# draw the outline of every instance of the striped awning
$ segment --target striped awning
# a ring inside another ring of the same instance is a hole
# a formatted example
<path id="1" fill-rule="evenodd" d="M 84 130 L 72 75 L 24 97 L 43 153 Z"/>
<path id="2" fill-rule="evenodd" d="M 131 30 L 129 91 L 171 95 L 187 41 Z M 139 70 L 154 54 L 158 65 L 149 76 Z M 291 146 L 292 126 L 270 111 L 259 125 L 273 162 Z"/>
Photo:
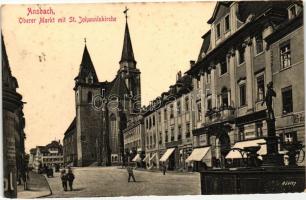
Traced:
<path id="1" fill-rule="evenodd" d="M 140 154 L 138 154 L 131 160 L 134 162 L 140 162 L 141 160 Z"/>
<path id="2" fill-rule="evenodd" d="M 261 146 L 257 153 L 260 155 L 259 158 L 261 158 L 261 154 L 262 155 L 266 155 L 267 153 L 266 141 L 263 139 L 254 139 L 256 140 L 243 141 L 235 143 L 236 144 L 232 147 L 234 148 L 238 148 L 243 149 L 245 147 L 257 146 Z M 243 158 L 238 150 L 231 150 L 227 155 L 225 158 L 228 159 Z M 246 154 L 244 154 L 245 159 L 246 158 Z"/>
<path id="3" fill-rule="evenodd" d="M 175 148 L 171 148 L 167 149 L 167 150 L 163 155 L 160 160 L 162 162 L 163 162 L 167 161 L 173 152 L 174 152 Z"/>
<path id="4" fill-rule="evenodd" d="M 192 151 L 191 155 L 187 158 L 185 162 L 197 161 L 201 161 L 205 158 L 203 157 L 209 157 L 209 153 L 211 149 L 211 147 L 205 147 L 201 148 L 197 148 Z"/>

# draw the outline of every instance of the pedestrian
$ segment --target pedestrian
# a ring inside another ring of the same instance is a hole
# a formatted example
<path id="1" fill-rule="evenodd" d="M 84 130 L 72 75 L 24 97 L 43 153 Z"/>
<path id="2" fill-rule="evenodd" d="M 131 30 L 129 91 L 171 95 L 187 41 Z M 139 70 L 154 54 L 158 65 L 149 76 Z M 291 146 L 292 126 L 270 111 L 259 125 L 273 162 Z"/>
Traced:
<path id="1" fill-rule="evenodd" d="M 132 177 L 133 181 L 136 182 L 134 175 L 132 166 L 128 165 L 127 169 L 128 175 L 128 182 L 130 182 L 130 178 Z"/>
<path id="2" fill-rule="evenodd" d="M 167 168 L 165 162 L 162 166 L 163 174 L 164 176 L 166 174 L 166 170 Z"/>
<path id="3" fill-rule="evenodd" d="M 75 178 L 75 177 L 70 167 L 68 167 L 67 179 L 69 184 L 70 191 L 74 190 L 73 189 L 73 182 Z"/>
<path id="4" fill-rule="evenodd" d="M 67 191 L 67 175 L 65 170 L 62 170 L 61 173 L 60 177 L 62 182 L 62 184 L 64 191 Z"/>

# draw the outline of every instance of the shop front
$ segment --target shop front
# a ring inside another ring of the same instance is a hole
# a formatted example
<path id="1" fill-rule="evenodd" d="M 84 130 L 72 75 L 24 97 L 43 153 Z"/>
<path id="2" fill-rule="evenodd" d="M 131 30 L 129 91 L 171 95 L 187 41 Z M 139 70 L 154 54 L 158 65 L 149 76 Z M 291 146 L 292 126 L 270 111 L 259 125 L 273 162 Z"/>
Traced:
<path id="1" fill-rule="evenodd" d="M 211 147 L 209 146 L 205 147 L 197 148 L 193 149 L 193 150 L 190 156 L 186 159 L 186 163 L 189 165 L 193 166 L 193 171 L 198 171 L 205 170 L 209 167 L 212 167 L 212 160 Z"/>

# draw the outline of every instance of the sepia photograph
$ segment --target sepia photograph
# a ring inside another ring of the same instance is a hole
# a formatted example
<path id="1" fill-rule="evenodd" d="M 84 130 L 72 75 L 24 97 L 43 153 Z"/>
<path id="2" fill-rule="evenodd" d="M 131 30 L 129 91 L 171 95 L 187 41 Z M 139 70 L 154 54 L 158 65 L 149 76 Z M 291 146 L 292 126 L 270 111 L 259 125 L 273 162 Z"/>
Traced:
<path id="1" fill-rule="evenodd" d="M 204 1 L 184 2 L 115 2 L 43 4 L 2 4 L 0 15 L 1 26 L 2 94 L 3 196 L 7 198 L 66 198 L 91 197 L 213 195 L 296 193 L 306 193 L 305 178 L 305 102 L 303 1 Z"/>

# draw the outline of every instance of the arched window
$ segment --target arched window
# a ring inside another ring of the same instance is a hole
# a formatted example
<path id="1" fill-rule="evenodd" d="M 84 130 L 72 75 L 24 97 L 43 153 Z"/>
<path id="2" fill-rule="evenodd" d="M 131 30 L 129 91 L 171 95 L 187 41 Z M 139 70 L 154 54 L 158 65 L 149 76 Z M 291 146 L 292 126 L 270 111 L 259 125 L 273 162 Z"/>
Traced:
<path id="1" fill-rule="evenodd" d="M 87 94 L 87 102 L 90 103 L 92 102 L 92 92 L 89 91 Z"/>

